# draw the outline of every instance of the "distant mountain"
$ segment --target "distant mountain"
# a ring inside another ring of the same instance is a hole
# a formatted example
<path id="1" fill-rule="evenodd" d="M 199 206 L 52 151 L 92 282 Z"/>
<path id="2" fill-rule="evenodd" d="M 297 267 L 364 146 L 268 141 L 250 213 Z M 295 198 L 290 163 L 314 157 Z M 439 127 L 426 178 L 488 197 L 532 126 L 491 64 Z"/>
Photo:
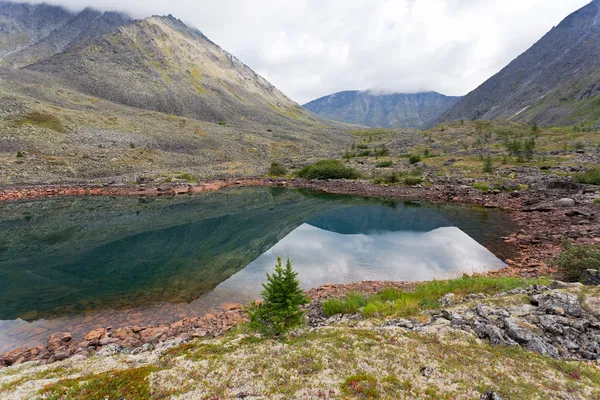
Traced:
<path id="1" fill-rule="evenodd" d="M 513 61 L 509 65 L 466 96 L 453 108 L 443 115 L 439 121 L 448 121 L 460 119 L 505 119 L 518 122 L 534 122 L 545 125 L 569 125 L 581 122 L 597 123 L 600 119 L 600 0 L 595 1 L 572 14 L 565 19 L 528 50 Z"/>
<path id="2" fill-rule="evenodd" d="M 64 51 L 67 47 L 91 37 L 99 36 L 114 28 L 122 26 L 132 22 L 131 18 L 123 14 L 114 12 L 101 12 L 88 8 L 76 14 L 71 13 L 59 7 L 44 5 L 30 5 L 11 3 L 0 3 L 0 30 L 4 31 L 9 40 L 0 42 L 0 65 L 15 67 L 22 67 L 50 57 L 55 54 Z"/>
<path id="3" fill-rule="evenodd" d="M 437 118 L 459 101 L 461 97 L 453 97 L 445 96 L 436 92 L 430 92 L 410 94 L 395 93 L 387 94 L 378 94 L 368 91 L 343 91 L 315 100 L 304 105 L 305 108 L 319 115 L 329 119 L 350 123 L 374 127 L 393 128 L 429 128 Z"/>
<path id="4" fill-rule="evenodd" d="M 309 121 L 315 118 L 236 58 L 222 49 L 197 30 L 189 28 L 179 20 L 171 16 L 165 17 L 155 16 L 120 27 L 101 36 L 82 41 L 47 59 L 25 67 L 60 79 L 61 84 L 87 94 L 103 98 L 121 104 L 214 122 L 230 122 L 236 120 L 249 120 L 264 123 L 274 123 L 281 119 Z"/>

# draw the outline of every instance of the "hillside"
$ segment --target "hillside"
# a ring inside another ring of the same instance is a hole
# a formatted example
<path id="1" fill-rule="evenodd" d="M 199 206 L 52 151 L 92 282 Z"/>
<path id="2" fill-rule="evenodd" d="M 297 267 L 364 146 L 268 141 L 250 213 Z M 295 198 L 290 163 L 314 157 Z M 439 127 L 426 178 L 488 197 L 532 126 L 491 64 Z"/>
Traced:
<path id="1" fill-rule="evenodd" d="M 102 36 L 79 43 L 48 59 L 26 68 L 59 78 L 64 85 L 85 93 L 125 105 L 208 121 L 227 123 L 246 119 L 266 124 L 280 124 L 291 119 L 304 123 L 313 123 L 319 121 L 236 58 L 219 47 L 198 31 L 191 29 L 172 16 L 164 17 L 153 17 L 127 25 Z"/>
<path id="2" fill-rule="evenodd" d="M 580 123 L 595 125 L 600 119 L 600 22 L 600 0 L 594 0 L 593 2 L 567 17 L 527 51 L 518 57 L 502 70 L 466 96 L 454 107 L 441 117 L 441 122 L 462 119 L 505 119 L 518 122 L 534 122 L 545 125 L 569 125 Z"/>
<path id="3" fill-rule="evenodd" d="M 344 91 L 320 98 L 304 105 L 305 108 L 323 117 L 338 121 L 373 127 L 392 128 L 430 128 L 439 116 L 457 103 L 461 97 L 450 97 L 434 92 L 407 94 L 400 93 L 378 94 L 368 91 Z"/>

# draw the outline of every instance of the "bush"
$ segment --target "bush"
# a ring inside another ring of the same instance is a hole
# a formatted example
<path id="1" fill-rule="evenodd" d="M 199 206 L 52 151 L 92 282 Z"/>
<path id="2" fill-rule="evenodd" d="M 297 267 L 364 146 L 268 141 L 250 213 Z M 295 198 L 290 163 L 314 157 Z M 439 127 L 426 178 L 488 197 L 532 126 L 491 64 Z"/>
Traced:
<path id="1" fill-rule="evenodd" d="M 582 274 L 582 272 L 588 269 L 600 269 L 600 245 L 566 245 L 563 251 L 556 259 L 555 264 L 564 275 L 566 280 L 571 281 L 580 281 Z"/>
<path id="2" fill-rule="evenodd" d="M 420 184 L 423 182 L 423 178 L 419 176 L 406 176 L 404 179 L 405 184 L 408 185 L 415 185 Z"/>
<path id="3" fill-rule="evenodd" d="M 18 151 L 16 155 L 17 158 L 23 158 L 24 156 L 23 152 L 19 151 Z"/>
<path id="4" fill-rule="evenodd" d="M 278 162 L 272 162 L 268 172 L 268 175 L 276 177 L 283 176 L 287 174 L 287 169 Z"/>
<path id="5" fill-rule="evenodd" d="M 361 150 L 363 151 L 359 151 L 357 155 L 359 157 L 366 157 L 370 156 L 371 153 L 370 150 Z"/>
<path id="6" fill-rule="evenodd" d="M 134 143 L 130 143 L 129 147 L 132 149 L 134 149 L 136 147 Z"/>
<path id="7" fill-rule="evenodd" d="M 379 163 L 375 166 L 378 168 L 388 168 L 394 165 L 392 161 L 384 161 Z"/>
<path id="8" fill-rule="evenodd" d="M 375 156 L 378 157 L 385 157 L 390 155 L 389 151 L 385 146 L 380 149 L 375 149 Z"/>
<path id="9" fill-rule="evenodd" d="M 273 274 L 266 274 L 267 278 L 267 283 L 263 284 L 262 298 L 263 302 L 260 304 L 252 303 L 248 310 L 250 322 L 249 327 L 264 334 L 273 336 L 282 334 L 295 327 L 299 326 L 302 322 L 303 313 L 299 307 L 308 303 L 308 299 L 300 288 L 300 284 L 297 278 L 297 272 L 293 271 L 292 266 L 292 262 L 288 259 L 285 267 L 283 267 L 281 257 L 278 257 L 277 263 Z"/>
<path id="10" fill-rule="evenodd" d="M 582 174 L 578 174 L 574 175 L 574 178 L 575 182 L 579 183 L 596 185 L 600 185 L 600 169 L 594 169 Z"/>
<path id="11" fill-rule="evenodd" d="M 228 124 L 227 123 L 226 121 L 219 121 L 218 124 L 219 125 L 223 126 Z"/>
<path id="12" fill-rule="evenodd" d="M 356 179 L 360 176 L 355 170 L 342 164 L 339 160 L 322 160 L 307 166 L 296 172 L 296 176 L 306 179 L 317 179 L 321 180 L 334 179 Z"/>
<path id="13" fill-rule="evenodd" d="M 483 172 L 489 174 L 494 172 L 493 161 L 491 157 L 489 155 L 485 157 L 483 165 Z"/>
<path id="14" fill-rule="evenodd" d="M 419 155 L 411 155 L 409 158 L 409 163 L 411 164 L 415 164 L 419 162 L 421 162 L 421 156 Z"/>

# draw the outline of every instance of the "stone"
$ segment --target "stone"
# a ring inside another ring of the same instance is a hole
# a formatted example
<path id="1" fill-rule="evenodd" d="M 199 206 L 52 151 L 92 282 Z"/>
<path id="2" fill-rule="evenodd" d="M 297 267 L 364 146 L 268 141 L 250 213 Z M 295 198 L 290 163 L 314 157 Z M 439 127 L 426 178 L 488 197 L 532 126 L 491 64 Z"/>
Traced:
<path id="1" fill-rule="evenodd" d="M 55 350 L 59 348 L 63 347 L 69 344 L 72 340 L 72 335 L 68 332 L 60 332 L 51 335 L 48 340 L 48 348 L 51 350 Z"/>
<path id="2" fill-rule="evenodd" d="M 540 324 L 545 330 L 554 335 L 563 335 L 563 329 L 561 325 L 568 325 L 569 321 L 567 318 L 559 316 L 551 315 L 540 315 L 539 320 Z"/>
<path id="3" fill-rule="evenodd" d="M 511 317 L 504 319 L 504 327 L 509 337 L 516 341 L 520 343 L 526 343 L 530 341 L 535 336 L 533 332 L 529 329 L 529 324 L 521 320 Z"/>
<path id="4" fill-rule="evenodd" d="M 135 335 L 132 329 L 128 328 L 120 328 L 113 331 L 110 336 L 113 338 L 117 338 L 118 339 L 123 340 L 131 336 L 135 336 Z"/>
<path id="5" fill-rule="evenodd" d="M 564 314 L 575 317 L 580 317 L 583 312 L 576 295 L 568 293 L 553 292 L 542 294 L 530 296 L 532 304 L 536 305 L 547 313 L 560 315 Z"/>
<path id="6" fill-rule="evenodd" d="M 99 343 L 102 346 L 106 346 L 110 344 L 118 343 L 119 341 L 119 339 L 110 337 L 110 338 L 107 337 L 100 340 Z"/>
<path id="7" fill-rule="evenodd" d="M 479 400 L 503 400 L 503 398 L 495 392 L 493 391 L 487 391 L 480 396 Z"/>
<path id="8" fill-rule="evenodd" d="M 69 353 L 65 351 L 60 351 L 62 352 L 56 352 L 53 356 L 54 360 L 56 361 L 60 361 L 68 358 L 69 357 Z"/>
<path id="9" fill-rule="evenodd" d="M 96 353 L 99 357 L 106 357 L 115 355 L 123 351 L 123 347 L 118 344 L 114 343 L 103 347 Z"/>
<path id="10" fill-rule="evenodd" d="M 535 335 L 526 345 L 525 347 L 530 350 L 549 357 L 556 358 L 559 356 L 558 350 L 552 345 L 545 342 Z"/>
<path id="11" fill-rule="evenodd" d="M 87 334 L 86 334 L 84 338 L 86 341 L 95 342 L 99 341 L 104 335 L 106 331 L 105 328 L 98 328 L 91 331 Z"/>
<path id="12" fill-rule="evenodd" d="M 166 334 L 169 328 L 162 326 L 161 327 L 149 328 L 145 329 L 140 332 L 140 335 L 142 343 L 148 343 L 153 342 L 159 340 L 162 336 Z"/>
<path id="13" fill-rule="evenodd" d="M 589 269 L 582 272 L 582 282 L 584 285 L 591 286 L 600 285 L 600 270 L 593 269 Z"/>
<path id="14" fill-rule="evenodd" d="M 563 198 L 558 200 L 557 200 L 553 203 L 558 207 L 571 207 L 575 206 L 575 202 L 573 199 L 569 198 Z"/>
<path id="15" fill-rule="evenodd" d="M 435 369 L 433 367 L 427 366 L 425 366 L 420 368 L 420 372 L 423 377 L 430 377 L 435 373 Z"/>
<path id="16" fill-rule="evenodd" d="M 445 295 L 439 300 L 439 301 L 442 306 L 445 307 L 449 306 L 455 303 L 456 301 L 456 297 L 457 297 L 454 293 L 450 293 Z"/>

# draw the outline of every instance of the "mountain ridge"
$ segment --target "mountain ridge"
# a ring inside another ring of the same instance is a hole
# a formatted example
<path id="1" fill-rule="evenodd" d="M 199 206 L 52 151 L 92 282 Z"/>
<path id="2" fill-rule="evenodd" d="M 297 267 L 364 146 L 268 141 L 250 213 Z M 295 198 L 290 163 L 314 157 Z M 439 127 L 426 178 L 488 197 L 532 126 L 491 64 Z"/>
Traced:
<path id="1" fill-rule="evenodd" d="M 429 128 L 439 116 L 458 101 L 461 97 L 446 96 L 436 92 L 400 93 L 379 93 L 372 91 L 342 91 L 312 101 L 304 105 L 303 107 L 323 117 L 343 122 L 373 127 L 390 128 Z"/>
<path id="2" fill-rule="evenodd" d="M 442 115 L 438 121 L 442 122 L 460 119 L 504 119 L 517 122 L 533 122 L 546 125 L 570 125 L 578 123 L 596 123 L 600 118 L 599 107 L 592 103 L 600 95 L 600 2 L 596 0 L 569 15 L 531 47 L 515 59 L 499 72 L 467 95 L 451 109 Z"/>

